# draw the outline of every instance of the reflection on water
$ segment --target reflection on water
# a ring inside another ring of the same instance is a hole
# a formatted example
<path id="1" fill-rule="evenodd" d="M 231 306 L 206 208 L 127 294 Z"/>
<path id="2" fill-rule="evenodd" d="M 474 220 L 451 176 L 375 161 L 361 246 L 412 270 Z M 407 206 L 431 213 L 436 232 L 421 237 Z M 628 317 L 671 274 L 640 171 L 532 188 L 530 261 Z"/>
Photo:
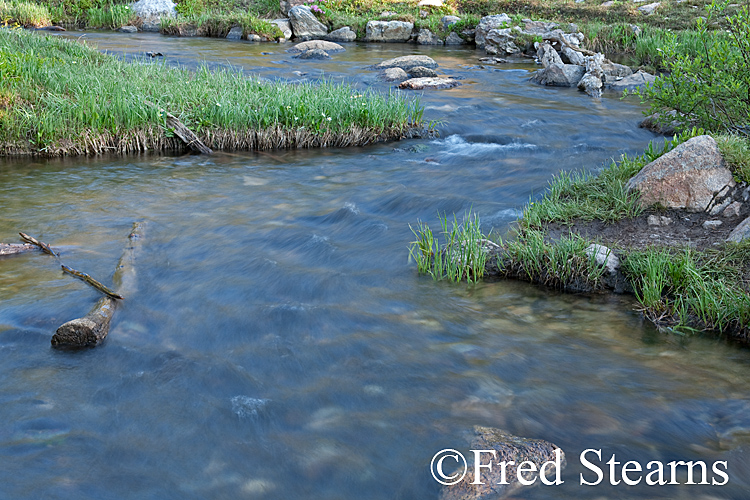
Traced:
<path id="1" fill-rule="evenodd" d="M 641 112 L 632 101 L 606 98 L 598 104 L 574 90 L 533 88 L 524 81 L 533 65 L 479 70 L 472 51 L 424 49 L 439 61 L 445 72 L 464 77 L 463 87 L 424 95 L 428 118 L 444 120 L 443 138 L 341 150 L 86 159 L 55 161 L 6 161 L 0 164 L 0 241 L 12 241 L 20 229 L 61 248 L 66 264 L 109 278 L 134 219 L 151 223 L 138 263 L 139 295 L 126 298 L 103 347 L 75 353 L 52 351 L 48 342 L 57 325 L 85 313 L 97 296 L 82 283 L 62 275 L 54 260 L 37 253 L 0 260 L 0 414 L 6 425 L 0 427 L 0 498 L 234 499 L 241 498 L 435 498 L 439 490 L 427 470 L 431 456 L 441 448 L 467 449 L 466 431 L 476 424 L 498 426 L 520 435 L 551 440 L 567 451 L 569 464 L 560 487 L 525 490 L 516 497 L 541 499 L 608 498 L 746 498 L 749 465 L 743 453 L 750 434 L 747 351 L 717 339 L 666 337 L 642 321 L 631 298 L 566 296 L 514 281 L 452 286 L 418 276 L 408 258 L 409 225 L 420 219 L 435 225 L 437 214 L 477 210 L 487 228 L 505 231 L 529 196 L 538 196 L 558 169 L 595 168 L 609 157 L 640 151 L 653 136 L 635 127 Z M 350 78 L 357 85 L 388 88 L 361 68 L 385 58 L 422 49 L 412 46 L 355 46 L 322 66 L 290 60 L 279 45 L 231 44 L 219 41 L 107 35 L 95 39 L 111 51 L 156 50 L 185 58 L 220 60 L 282 78 L 286 67 Z M 728 486 L 581 487 L 579 453 L 589 447 L 622 460 L 728 460 L 731 481 Z"/>

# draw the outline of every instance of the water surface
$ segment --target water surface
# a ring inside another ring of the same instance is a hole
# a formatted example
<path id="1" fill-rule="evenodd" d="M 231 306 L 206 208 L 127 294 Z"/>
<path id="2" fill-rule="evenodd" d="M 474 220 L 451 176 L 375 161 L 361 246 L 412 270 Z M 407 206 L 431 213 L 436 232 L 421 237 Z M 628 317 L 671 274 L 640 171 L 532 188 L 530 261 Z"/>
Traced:
<path id="1" fill-rule="evenodd" d="M 478 51 L 395 45 L 352 45 L 329 61 L 296 61 L 283 51 L 287 46 L 139 35 L 85 34 L 91 45 L 133 58 L 145 51 L 162 51 L 170 63 L 231 65 L 268 78 L 346 80 L 361 88 L 390 89 L 367 66 L 400 54 L 425 53 L 439 61 L 441 72 L 464 79 L 460 88 L 423 94 L 427 119 L 442 121 L 442 137 L 339 150 L 290 151 L 54 160 L 5 160 L 0 165 L 0 241 L 12 242 L 20 229 L 61 248 L 64 262 L 107 281 L 115 267 L 133 220 L 149 223 L 138 263 L 139 292 L 122 303 L 104 346 L 74 353 L 51 350 L 48 340 L 61 323 L 84 315 L 98 296 L 81 282 L 62 275 L 53 258 L 33 253 L 0 261 L 0 499 L 179 499 L 300 498 L 433 499 L 440 492 L 429 471 L 430 458 L 441 448 L 468 449 L 468 431 L 478 423 L 557 443 L 569 455 L 564 486 L 524 490 L 515 497 L 537 499 L 747 498 L 750 357 L 746 350 L 712 337 L 681 338 L 662 334 L 641 319 L 632 298 L 563 295 L 520 282 L 488 282 L 473 286 L 438 283 L 419 275 L 408 259 L 409 225 L 421 220 L 436 225 L 438 213 L 478 211 L 485 228 L 504 233 L 527 201 L 542 194 L 550 177 L 561 169 L 597 169 L 609 158 L 638 153 L 654 136 L 636 127 L 642 113 L 637 101 L 608 96 L 597 102 L 573 89 L 544 89 L 528 83 L 534 62 L 480 68 Z M 727 486 L 583 487 L 578 484 L 580 451 L 594 447 L 621 460 L 727 460 L 731 480 Z"/>

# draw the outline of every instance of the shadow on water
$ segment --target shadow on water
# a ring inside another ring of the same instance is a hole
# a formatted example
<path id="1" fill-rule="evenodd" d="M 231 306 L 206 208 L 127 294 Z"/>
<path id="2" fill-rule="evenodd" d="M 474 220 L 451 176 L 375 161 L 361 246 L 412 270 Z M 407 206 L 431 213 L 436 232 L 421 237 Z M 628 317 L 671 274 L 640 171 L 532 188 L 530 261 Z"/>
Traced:
<path id="1" fill-rule="evenodd" d="M 596 169 L 610 158 L 639 152 L 654 137 L 636 126 L 642 112 L 635 102 L 607 96 L 598 103 L 571 89 L 544 89 L 528 84 L 531 63 L 480 69 L 474 50 L 355 45 L 329 62 L 293 61 L 281 45 L 258 45 L 140 35 L 85 34 L 92 44 L 121 55 L 154 50 L 194 68 L 200 59 L 233 65 L 269 78 L 335 78 L 383 91 L 389 87 L 364 68 L 382 59 L 417 52 L 433 55 L 445 73 L 463 77 L 463 87 L 422 95 L 428 119 L 442 121 L 442 137 L 339 150 L 219 153 L 210 157 L 145 155 L 122 158 L 3 161 L 0 165 L 0 241 L 12 241 L 20 229 L 59 247 L 67 264 L 109 278 L 133 219 L 151 222 L 138 263 L 139 293 L 125 300 L 104 346 L 75 353 L 51 351 L 48 340 L 57 326 L 86 312 L 97 296 L 82 283 L 63 276 L 54 261 L 36 253 L 0 260 L 0 416 L 1 498 L 217 499 L 222 498 L 435 498 L 439 491 L 428 470 L 431 455 L 444 448 L 467 449 L 466 431 L 476 424 L 499 426 L 519 435 L 552 440 L 569 454 L 564 485 L 526 490 L 518 498 L 746 498 L 749 465 L 743 453 L 749 436 L 748 352 L 718 339 L 667 337 L 643 322 L 631 298 L 563 295 L 513 281 L 454 286 L 418 276 L 408 259 L 409 225 L 421 219 L 435 226 L 438 214 L 477 210 L 486 229 L 506 230 L 525 202 L 543 192 L 550 176 L 562 169 Z M 601 448 L 605 459 L 729 461 L 729 486 L 580 487 L 580 451 Z"/>

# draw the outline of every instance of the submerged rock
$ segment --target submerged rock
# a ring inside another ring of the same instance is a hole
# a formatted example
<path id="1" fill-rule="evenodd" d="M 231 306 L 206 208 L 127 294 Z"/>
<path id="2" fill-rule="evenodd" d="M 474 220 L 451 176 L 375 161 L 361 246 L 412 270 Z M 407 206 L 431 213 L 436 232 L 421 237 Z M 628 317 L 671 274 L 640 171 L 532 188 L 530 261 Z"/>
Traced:
<path id="1" fill-rule="evenodd" d="M 437 72 L 432 69 L 421 66 L 416 67 L 412 68 L 408 71 L 408 75 L 412 78 L 420 78 L 431 77 L 433 78 L 438 76 Z"/>
<path id="2" fill-rule="evenodd" d="M 348 27 L 343 27 L 333 31 L 325 36 L 325 40 L 333 42 L 352 42 L 356 40 L 356 33 L 350 29 L 352 28 Z"/>
<path id="3" fill-rule="evenodd" d="M 454 32 L 450 32 L 446 38 L 445 41 L 445 45 L 461 45 L 467 43 L 466 41 L 461 38 L 458 34 Z"/>
<path id="4" fill-rule="evenodd" d="M 241 27 L 232 27 L 226 37 L 226 39 L 231 40 L 241 40 L 243 35 L 243 28 Z"/>
<path id="5" fill-rule="evenodd" d="M 524 487 L 518 480 L 518 466 L 522 463 L 528 461 L 534 464 L 538 472 L 522 472 L 523 480 L 539 482 L 540 473 L 550 482 L 562 477 L 560 472 L 566 465 L 565 453 L 560 448 L 552 443 L 538 439 L 529 439 L 516 436 L 495 428 L 475 426 L 475 436 L 469 448 L 473 450 L 494 450 L 494 454 L 488 452 L 484 454 L 483 465 L 491 460 L 495 466 L 482 469 L 480 473 L 480 484 L 472 484 L 476 473 L 473 467 L 469 466 L 462 480 L 455 485 L 443 486 L 439 498 L 443 500 L 472 500 L 505 498 Z M 509 462 L 505 472 L 505 484 L 500 484 L 503 479 L 503 468 L 496 464 L 500 462 Z"/>
<path id="6" fill-rule="evenodd" d="M 293 56 L 294 58 L 307 60 L 312 59 L 322 60 L 331 58 L 329 54 L 325 51 L 320 49 L 310 49 Z"/>
<path id="7" fill-rule="evenodd" d="M 326 26 L 319 22 L 309 7 L 302 5 L 298 5 L 290 9 L 288 13 L 293 32 L 295 37 L 301 40 L 320 39 L 327 35 L 328 31 Z"/>
<path id="8" fill-rule="evenodd" d="M 396 21 L 369 21 L 366 26 L 366 41 L 373 42 L 406 42 L 411 36 L 414 26 L 412 22 Z"/>
<path id="9" fill-rule="evenodd" d="M 554 64 L 549 67 L 540 70 L 532 77 L 531 81 L 542 85 L 551 86 L 573 87 L 578 85 L 585 72 L 585 68 L 581 66 L 568 64 Z"/>
<path id="10" fill-rule="evenodd" d="M 134 33 L 138 32 L 138 28 L 136 26 L 128 25 L 124 26 L 120 27 L 117 31 L 119 32 L 126 33 Z"/>
<path id="11" fill-rule="evenodd" d="M 433 69 L 438 67 L 438 63 L 428 56 L 420 55 L 411 55 L 407 56 L 403 56 L 390 59 L 382 62 L 374 66 L 375 69 L 383 69 L 397 67 L 407 71 L 415 67 L 420 66 Z"/>
<path id="12" fill-rule="evenodd" d="M 443 78 L 426 77 L 422 78 L 413 78 L 400 83 L 399 88 L 416 90 L 429 89 L 443 89 L 452 88 L 460 85 L 460 81 L 449 78 Z"/>
<path id="13" fill-rule="evenodd" d="M 316 49 L 324 51 L 329 54 L 341 52 L 345 51 L 345 48 L 338 44 L 333 42 L 321 40 L 311 40 L 296 44 L 296 45 L 288 49 L 287 52 L 292 53 L 301 53 Z"/>
<path id="14" fill-rule="evenodd" d="M 691 139 L 647 165 L 635 176 L 628 181 L 626 188 L 640 192 L 640 203 L 645 206 L 660 205 L 670 208 L 683 208 L 693 212 L 706 211 L 716 194 L 728 187 L 734 186 L 733 175 L 726 165 L 714 139 L 706 134 Z"/>

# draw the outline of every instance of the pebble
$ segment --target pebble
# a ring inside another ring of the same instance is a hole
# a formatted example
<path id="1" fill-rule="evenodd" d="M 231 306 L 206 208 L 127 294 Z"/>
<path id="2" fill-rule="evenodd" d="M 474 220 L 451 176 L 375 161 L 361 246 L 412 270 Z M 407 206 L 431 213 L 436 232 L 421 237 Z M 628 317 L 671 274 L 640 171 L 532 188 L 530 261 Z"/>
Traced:
<path id="1" fill-rule="evenodd" d="M 706 220 L 702 225 L 703 228 L 708 230 L 717 228 L 723 224 L 723 222 L 719 220 Z"/>
<path id="2" fill-rule="evenodd" d="M 673 221 L 670 217 L 653 215 L 649 215 L 647 221 L 649 225 L 654 226 L 666 226 L 670 225 Z"/>

